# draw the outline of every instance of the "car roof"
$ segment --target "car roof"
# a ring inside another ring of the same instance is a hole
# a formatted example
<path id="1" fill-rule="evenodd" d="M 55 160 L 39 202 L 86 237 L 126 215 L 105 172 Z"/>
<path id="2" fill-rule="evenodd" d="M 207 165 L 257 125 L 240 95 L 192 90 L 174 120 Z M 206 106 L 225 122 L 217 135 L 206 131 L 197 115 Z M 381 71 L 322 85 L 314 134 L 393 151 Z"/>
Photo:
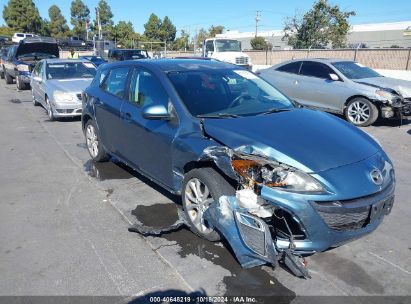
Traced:
<path id="1" fill-rule="evenodd" d="M 138 65 L 149 68 L 152 67 L 156 68 L 166 73 L 173 71 L 181 71 L 206 70 L 229 69 L 243 69 L 241 67 L 227 63 L 213 60 L 191 59 L 183 59 L 176 58 L 172 59 L 142 59 L 134 61 L 130 60 L 111 63 L 104 67 L 108 68 L 120 66 L 134 66 Z"/>
<path id="2" fill-rule="evenodd" d="M 82 59 L 64 59 L 56 58 L 50 58 L 52 59 L 47 59 L 43 60 L 46 61 L 48 63 L 62 63 L 79 62 L 89 62 L 88 60 Z"/>
<path id="3" fill-rule="evenodd" d="M 287 64 L 292 62 L 309 61 L 319 62 L 326 63 L 332 63 L 346 61 L 352 61 L 354 60 L 347 59 L 329 58 L 298 58 L 300 59 L 295 59 L 280 63 L 278 66 L 283 66 L 281 65 Z"/>

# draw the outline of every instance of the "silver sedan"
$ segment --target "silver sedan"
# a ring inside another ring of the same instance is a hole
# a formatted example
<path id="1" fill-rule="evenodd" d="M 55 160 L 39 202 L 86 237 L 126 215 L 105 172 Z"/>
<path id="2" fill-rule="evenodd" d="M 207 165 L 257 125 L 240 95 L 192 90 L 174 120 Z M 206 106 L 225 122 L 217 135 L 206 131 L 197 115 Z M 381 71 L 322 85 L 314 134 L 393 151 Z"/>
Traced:
<path id="1" fill-rule="evenodd" d="M 47 111 L 48 116 L 50 120 L 54 120 L 60 117 L 68 117 L 81 116 L 82 108 L 82 91 L 89 86 L 95 75 L 96 69 L 92 63 L 85 60 L 46 59 L 40 61 L 35 67 L 32 73 L 31 79 L 32 99 L 35 106 L 41 104 Z"/>
<path id="2" fill-rule="evenodd" d="M 305 106 L 344 115 L 348 121 L 357 126 L 367 126 L 373 124 L 379 116 L 386 118 L 399 118 L 403 115 L 410 115 L 411 109 L 411 82 L 402 80 L 385 77 L 373 70 L 354 61 L 330 59 L 306 59 L 288 61 L 264 70 L 259 71 L 260 76 L 290 97 Z"/>

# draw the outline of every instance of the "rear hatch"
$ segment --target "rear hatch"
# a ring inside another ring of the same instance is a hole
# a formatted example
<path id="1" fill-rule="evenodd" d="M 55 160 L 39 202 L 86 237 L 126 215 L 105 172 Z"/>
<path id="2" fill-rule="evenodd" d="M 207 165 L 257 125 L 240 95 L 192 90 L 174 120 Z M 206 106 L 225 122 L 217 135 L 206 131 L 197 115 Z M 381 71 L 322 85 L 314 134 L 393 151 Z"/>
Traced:
<path id="1" fill-rule="evenodd" d="M 54 38 L 46 37 L 33 37 L 24 39 L 20 42 L 17 48 L 16 55 L 17 60 L 22 57 L 32 57 L 34 58 L 39 57 L 43 57 L 40 59 L 49 58 L 53 58 L 51 57 L 58 58 L 59 56 L 59 49 L 56 41 Z M 25 56 L 32 54 L 34 56 Z"/>

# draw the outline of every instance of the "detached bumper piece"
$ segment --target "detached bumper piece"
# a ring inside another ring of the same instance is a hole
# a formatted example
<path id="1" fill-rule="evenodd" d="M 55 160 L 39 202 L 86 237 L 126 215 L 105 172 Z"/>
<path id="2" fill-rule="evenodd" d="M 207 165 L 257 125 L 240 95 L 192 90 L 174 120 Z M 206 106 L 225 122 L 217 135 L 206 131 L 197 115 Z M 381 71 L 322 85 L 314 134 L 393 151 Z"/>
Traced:
<path id="1" fill-rule="evenodd" d="M 250 214 L 244 209 L 238 206 L 235 197 L 221 197 L 219 201 L 211 204 L 204 214 L 204 216 L 210 226 L 211 226 L 221 233 L 230 245 L 237 259 L 243 268 L 249 268 L 270 263 L 275 269 L 281 259 L 293 274 L 299 277 L 311 278 L 300 256 L 290 249 L 279 251 L 276 247 L 268 225 L 260 218 Z"/>

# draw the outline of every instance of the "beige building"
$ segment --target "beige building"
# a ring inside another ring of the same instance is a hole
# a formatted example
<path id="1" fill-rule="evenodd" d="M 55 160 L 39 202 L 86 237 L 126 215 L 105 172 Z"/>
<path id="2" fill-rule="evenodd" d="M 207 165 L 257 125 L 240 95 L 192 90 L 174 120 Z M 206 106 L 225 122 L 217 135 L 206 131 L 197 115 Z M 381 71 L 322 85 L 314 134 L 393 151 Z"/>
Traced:
<path id="1" fill-rule="evenodd" d="M 411 48 L 411 21 L 405 21 L 403 22 L 383 23 L 369 24 L 353 25 L 347 37 L 347 45 L 350 47 L 386 48 L 392 47 Z M 265 37 L 266 41 L 272 44 L 274 49 L 290 49 L 286 41 L 281 40 L 285 33 L 281 30 L 273 30 L 271 31 L 262 31 L 258 32 L 258 36 Z M 250 40 L 254 37 L 255 33 L 251 32 L 228 31 L 216 36 L 220 38 L 228 38 L 241 40 L 243 49 L 248 50 L 252 48 L 250 42 Z"/>

